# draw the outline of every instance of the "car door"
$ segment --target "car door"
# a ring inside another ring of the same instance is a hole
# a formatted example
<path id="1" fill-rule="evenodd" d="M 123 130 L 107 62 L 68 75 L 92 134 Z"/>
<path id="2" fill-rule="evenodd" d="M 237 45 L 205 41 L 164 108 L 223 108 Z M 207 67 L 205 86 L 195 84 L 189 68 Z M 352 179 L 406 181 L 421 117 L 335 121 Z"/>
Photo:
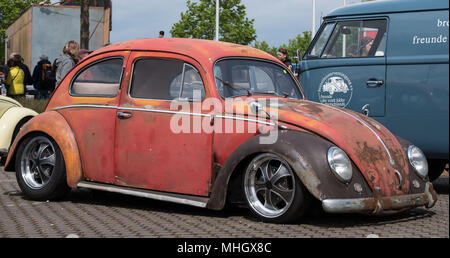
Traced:
<path id="1" fill-rule="evenodd" d="M 201 99 L 205 98 L 204 75 L 200 74 L 201 69 L 194 60 L 183 56 L 165 53 L 146 53 L 139 52 L 132 54 L 129 64 L 132 68 L 128 92 L 122 95 L 116 121 L 116 144 L 115 148 L 116 170 L 116 184 L 146 189 L 203 196 L 207 196 L 209 192 L 213 156 L 212 151 L 212 134 L 203 132 L 196 127 L 201 119 L 209 117 L 201 113 Z M 180 122 L 185 124 L 183 130 L 179 130 Z M 193 88 L 199 94 L 194 99 Z"/>
<path id="2" fill-rule="evenodd" d="M 354 110 L 358 112 L 364 112 L 370 116 L 381 117 L 385 115 L 386 73 L 385 47 L 386 37 L 386 19 L 380 19 L 362 20 L 350 20 L 325 23 L 300 63 L 299 79 L 306 93 L 308 99 L 322 103 Z"/>
<path id="3" fill-rule="evenodd" d="M 65 118 L 71 127 L 75 135 L 80 152 L 85 179 L 98 182 L 109 183 L 114 183 L 114 158 L 112 154 L 114 150 L 114 141 L 116 110 L 119 102 L 120 94 L 120 86 L 122 82 L 123 68 L 129 53 L 127 52 L 115 52 L 98 56 L 95 60 L 80 68 L 75 72 L 69 88 L 69 94 L 66 99 L 66 103 L 71 103 L 68 105 L 56 108 Z"/>

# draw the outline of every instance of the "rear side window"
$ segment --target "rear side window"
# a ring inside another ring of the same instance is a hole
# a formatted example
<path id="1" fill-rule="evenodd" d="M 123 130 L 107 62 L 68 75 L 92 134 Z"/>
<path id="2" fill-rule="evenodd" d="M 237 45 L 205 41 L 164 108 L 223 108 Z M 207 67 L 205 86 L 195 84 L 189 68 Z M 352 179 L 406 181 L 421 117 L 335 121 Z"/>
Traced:
<path id="1" fill-rule="evenodd" d="M 386 37 L 386 20 L 369 20 L 363 21 L 354 20 L 350 21 L 346 21 L 338 22 L 330 36 L 327 36 L 328 32 L 327 28 L 324 29 L 315 45 L 312 49 L 312 51 L 317 51 L 313 54 L 315 58 L 347 58 L 364 57 L 385 56 Z M 324 37 L 328 38 L 325 48 L 323 48 Z"/>
<path id="2" fill-rule="evenodd" d="M 149 58 L 150 59 L 140 59 L 135 62 L 131 87 L 130 92 L 130 97 L 136 98 L 170 100 L 179 99 L 188 101 L 203 99 L 205 94 L 204 85 L 198 72 L 193 66 L 178 60 Z"/>
<path id="3" fill-rule="evenodd" d="M 84 69 L 78 74 L 73 82 L 71 89 L 71 94 L 75 95 L 86 96 L 116 96 L 120 85 L 122 75 L 123 63 L 123 58 L 119 57 L 96 62 Z"/>

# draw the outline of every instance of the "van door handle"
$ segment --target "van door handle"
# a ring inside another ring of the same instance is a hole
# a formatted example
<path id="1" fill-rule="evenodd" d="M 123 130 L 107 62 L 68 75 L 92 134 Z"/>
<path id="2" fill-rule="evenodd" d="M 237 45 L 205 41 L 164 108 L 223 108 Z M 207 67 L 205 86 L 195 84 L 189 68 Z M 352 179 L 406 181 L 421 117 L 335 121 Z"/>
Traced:
<path id="1" fill-rule="evenodd" d="M 127 119 L 132 117 L 132 114 L 127 112 L 117 112 L 117 117 L 120 119 Z"/>
<path id="2" fill-rule="evenodd" d="M 367 87 L 372 88 L 374 88 L 382 86 L 384 83 L 384 81 L 383 80 L 369 79 L 366 83 Z"/>
<path id="3" fill-rule="evenodd" d="M 369 116 L 370 110 L 370 106 L 369 104 L 365 104 L 362 108 L 361 110 L 363 115 Z"/>

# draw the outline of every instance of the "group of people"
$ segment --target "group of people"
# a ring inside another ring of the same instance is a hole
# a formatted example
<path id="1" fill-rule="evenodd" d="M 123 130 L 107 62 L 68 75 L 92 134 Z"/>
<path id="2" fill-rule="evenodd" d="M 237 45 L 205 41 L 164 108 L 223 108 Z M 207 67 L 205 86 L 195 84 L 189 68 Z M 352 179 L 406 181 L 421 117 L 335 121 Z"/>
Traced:
<path id="1" fill-rule="evenodd" d="M 80 49 L 80 45 L 75 41 L 72 40 L 66 43 L 60 56 L 51 64 L 46 55 L 42 55 L 39 61 L 34 68 L 32 75 L 24 62 L 20 54 L 16 53 L 12 53 L 3 69 L 3 72 L 0 71 L 0 79 L 3 79 L 7 89 L 7 95 L 14 98 L 24 96 L 26 92 L 26 85 L 33 85 L 36 91 L 35 98 L 38 99 L 48 99 L 51 93 L 69 71 L 75 66 L 77 62 L 86 57 L 90 52 L 84 49 Z"/>

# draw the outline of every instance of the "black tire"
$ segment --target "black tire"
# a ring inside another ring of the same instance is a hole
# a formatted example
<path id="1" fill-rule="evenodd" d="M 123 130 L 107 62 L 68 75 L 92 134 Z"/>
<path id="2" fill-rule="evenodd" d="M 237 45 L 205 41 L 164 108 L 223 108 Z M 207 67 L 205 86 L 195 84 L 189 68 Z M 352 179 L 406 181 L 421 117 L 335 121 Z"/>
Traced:
<path id="1" fill-rule="evenodd" d="M 283 158 L 271 153 L 264 153 L 257 156 L 250 162 L 245 171 L 243 178 L 243 192 L 247 203 L 253 215 L 265 222 L 274 223 L 291 223 L 300 219 L 304 213 L 308 210 L 311 199 L 307 191 L 290 166 Z"/>
<path id="2" fill-rule="evenodd" d="M 446 160 L 433 159 L 429 159 L 427 160 L 428 164 L 428 171 L 429 181 L 431 182 L 435 180 L 440 177 L 440 176 L 444 171 L 446 164 L 450 161 Z"/>
<path id="3" fill-rule="evenodd" d="M 18 149 L 15 162 L 16 170 L 16 178 L 19 186 L 25 196 L 33 200 L 43 201 L 48 200 L 56 200 L 62 198 L 68 193 L 70 189 L 67 184 L 66 176 L 65 165 L 61 150 L 54 140 L 45 135 L 33 135 L 26 138 L 20 145 Z"/>

